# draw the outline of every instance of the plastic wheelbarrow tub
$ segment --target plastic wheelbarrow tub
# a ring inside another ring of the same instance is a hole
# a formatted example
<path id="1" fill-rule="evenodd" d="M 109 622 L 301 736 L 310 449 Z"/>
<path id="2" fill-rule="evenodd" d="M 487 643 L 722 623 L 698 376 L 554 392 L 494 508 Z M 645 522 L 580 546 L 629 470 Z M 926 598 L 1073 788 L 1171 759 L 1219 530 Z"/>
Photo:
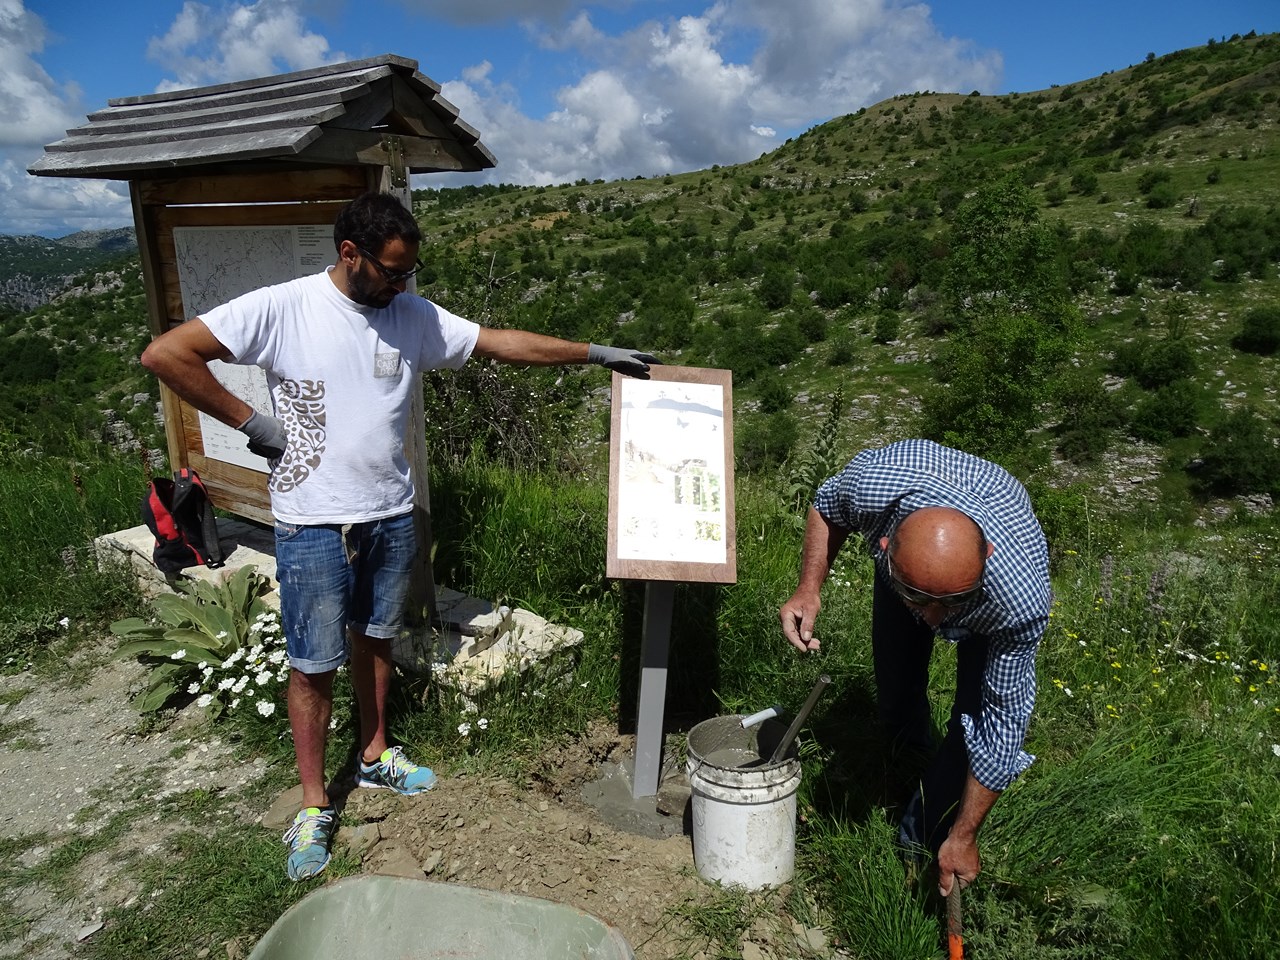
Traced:
<path id="1" fill-rule="evenodd" d="M 392 876 L 360 875 L 342 879 L 313 891 L 285 912 L 253 949 L 248 960 L 456 960 L 516 960 L 635 960 L 631 946 L 616 928 L 576 908 L 539 899 L 444 883 Z"/>

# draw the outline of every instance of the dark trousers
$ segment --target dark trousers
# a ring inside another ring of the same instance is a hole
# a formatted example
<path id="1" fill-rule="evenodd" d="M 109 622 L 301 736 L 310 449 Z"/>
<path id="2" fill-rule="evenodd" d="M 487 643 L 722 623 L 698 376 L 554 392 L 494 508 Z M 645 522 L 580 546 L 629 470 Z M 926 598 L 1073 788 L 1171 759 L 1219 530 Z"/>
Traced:
<path id="1" fill-rule="evenodd" d="M 935 856 L 953 824 L 970 767 L 960 719 L 961 712 L 976 717 L 981 711 L 982 681 L 989 649 L 986 637 L 971 635 L 957 644 L 956 697 L 942 744 L 935 753 L 928 689 L 928 672 L 934 641 L 934 630 L 914 616 L 895 592 L 876 576 L 873 597 L 872 642 L 879 718 L 884 734 L 901 759 L 915 754 L 932 753 L 900 822 L 899 839 L 907 849 L 928 848 Z"/>

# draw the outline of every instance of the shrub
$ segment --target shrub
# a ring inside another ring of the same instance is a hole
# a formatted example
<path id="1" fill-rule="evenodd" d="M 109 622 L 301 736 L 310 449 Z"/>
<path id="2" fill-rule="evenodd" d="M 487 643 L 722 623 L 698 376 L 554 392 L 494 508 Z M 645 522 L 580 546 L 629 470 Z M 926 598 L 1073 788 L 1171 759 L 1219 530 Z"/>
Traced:
<path id="1" fill-rule="evenodd" d="M 1200 390 L 1191 380 L 1182 379 L 1165 385 L 1140 399 L 1131 421 L 1130 432 L 1139 439 L 1162 443 L 1176 437 L 1190 436 L 1196 429 L 1203 404 Z"/>
<path id="2" fill-rule="evenodd" d="M 1269 306 L 1251 309 L 1244 314 L 1241 331 L 1232 338 L 1231 344 L 1236 350 L 1262 355 L 1271 355 L 1280 349 L 1280 308 Z"/>
<path id="3" fill-rule="evenodd" d="M 780 465 L 790 457 L 797 441 L 798 431 L 794 418 L 784 410 L 763 417 L 748 419 L 737 436 L 737 465 L 742 472 L 749 473 Z"/>
<path id="4" fill-rule="evenodd" d="M 896 340 L 900 332 L 901 324 L 901 317 L 895 312 L 886 310 L 879 313 L 876 318 L 874 326 L 873 339 L 876 343 L 886 344 Z"/>
<path id="5" fill-rule="evenodd" d="M 1155 389 L 1181 379 L 1189 378 L 1195 371 L 1195 354 L 1193 346 L 1184 338 L 1142 339 L 1123 344 L 1117 350 L 1113 368 L 1118 375 L 1131 377 L 1144 389 Z"/>
<path id="6" fill-rule="evenodd" d="M 1225 496 L 1264 492 L 1275 496 L 1280 495 L 1280 452 L 1266 423 L 1249 408 L 1241 408 L 1231 413 L 1210 432 L 1201 449 L 1201 463 L 1195 471 L 1195 485 L 1202 492 Z"/>
<path id="7" fill-rule="evenodd" d="M 1113 431 L 1124 424 L 1124 411 L 1115 394 L 1107 391 L 1099 378 L 1073 369 L 1056 387 L 1056 399 L 1061 409 L 1062 428 L 1057 449 L 1072 462 L 1088 462 L 1096 459 L 1109 448 Z"/>
<path id="8" fill-rule="evenodd" d="M 768 375 L 762 378 L 758 385 L 760 401 L 760 410 L 764 413 L 774 413 L 788 408 L 794 400 L 794 395 L 782 376 L 772 370 Z"/>

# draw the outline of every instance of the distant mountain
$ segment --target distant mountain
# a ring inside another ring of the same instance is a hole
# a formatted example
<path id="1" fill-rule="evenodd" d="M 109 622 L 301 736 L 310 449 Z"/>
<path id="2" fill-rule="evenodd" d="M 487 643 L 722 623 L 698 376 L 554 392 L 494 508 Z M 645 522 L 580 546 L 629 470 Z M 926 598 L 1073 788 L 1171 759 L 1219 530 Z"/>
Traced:
<path id="1" fill-rule="evenodd" d="M 134 230 L 130 227 L 107 230 L 82 231 L 57 239 L 34 236 L 0 235 L 0 305 L 21 310 L 28 310 L 47 302 L 71 286 L 75 278 L 87 271 L 136 253 L 137 247 Z"/>

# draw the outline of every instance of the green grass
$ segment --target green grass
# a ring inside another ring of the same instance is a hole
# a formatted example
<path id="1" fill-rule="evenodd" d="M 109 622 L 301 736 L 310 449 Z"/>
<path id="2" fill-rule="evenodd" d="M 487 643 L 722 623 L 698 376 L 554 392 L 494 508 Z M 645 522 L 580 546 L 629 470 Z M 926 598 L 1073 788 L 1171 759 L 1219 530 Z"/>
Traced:
<path id="1" fill-rule="evenodd" d="M 1039 660 L 1040 693 L 1027 747 L 1039 759 L 995 807 L 982 837 L 985 873 L 967 893 L 967 943 L 983 958 L 1154 958 L 1180 955 L 1188 942 L 1210 957 L 1261 957 L 1280 912 L 1274 839 L 1280 832 L 1280 692 L 1273 676 L 1280 667 L 1280 539 L 1263 520 L 1230 520 L 1213 530 L 1149 528 L 1140 517 L 1093 517 L 1078 541 L 1065 534 L 1055 545 L 1055 609 Z M 856 957 L 928 957 L 941 955 L 941 914 L 926 882 L 911 890 L 894 852 L 891 819 L 904 779 L 877 739 L 869 645 L 871 563 L 851 545 L 842 554 L 824 591 L 819 654 L 800 656 L 781 640 L 776 610 L 794 587 L 802 528 L 774 478 L 749 477 L 738 482 L 738 582 L 721 588 L 682 584 L 677 591 L 668 723 L 679 730 L 715 713 L 754 711 L 775 702 L 794 710 L 820 672 L 834 681 L 812 717 L 803 747 L 796 910 L 809 903 L 832 938 Z M 526 778 L 548 746 L 599 719 L 622 723 L 633 704 L 642 589 L 602 578 L 606 497 L 593 477 L 509 473 L 490 464 L 470 461 L 439 472 L 435 483 L 438 579 L 477 596 L 519 604 L 586 634 L 567 670 L 525 673 L 479 700 L 473 713 L 427 678 L 401 678 L 390 704 L 392 733 L 442 773 L 479 770 Z M 179 957 L 190 943 L 218 950 L 228 938 L 259 936 L 300 893 L 282 877 L 276 838 L 213 814 L 222 798 L 199 789 L 170 799 L 160 813 L 179 828 L 162 853 L 131 863 L 148 907 L 119 908 L 93 943 L 93 956 Z M 765 900 L 728 893 L 659 921 L 691 932 L 690 953 L 732 957 Z M 33 883 L 70 892 L 80 863 L 118 839 L 125 825 L 117 819 L 101 834 L 67 842 L 32 874 L 7 861 L 2 882 L 8 891 Z M 232 716 L 222 731 L 271 761 L 270 786 L 292 782 L 292 760 L 282 723 Z M 348 764 L 354 740 L 349 685 L 340 677 L 328 766 Z M 945 722 L 954 652 L 941 644 L 934 663 L 935 720 Z M 10 907 L 0 922 L 22 925 Z"/>
<path id="2" fill-rule="evenodd" d="M 62 665 L 65 648 L 87 640 L 119 611 L 139 606 L 136 584 L 120 570 L 98 568 L 92 546 L 93 537 L 140 523 L 139 506 L 146 483 L 138 460 L 112 454 L 98 443 L 79 441 L 73 458 L 16 455 L 12 449 L 0 449 L 0 528 L 6 532 L 0 551 L 0 672 L 11 673 L 34 666 Z"/>

